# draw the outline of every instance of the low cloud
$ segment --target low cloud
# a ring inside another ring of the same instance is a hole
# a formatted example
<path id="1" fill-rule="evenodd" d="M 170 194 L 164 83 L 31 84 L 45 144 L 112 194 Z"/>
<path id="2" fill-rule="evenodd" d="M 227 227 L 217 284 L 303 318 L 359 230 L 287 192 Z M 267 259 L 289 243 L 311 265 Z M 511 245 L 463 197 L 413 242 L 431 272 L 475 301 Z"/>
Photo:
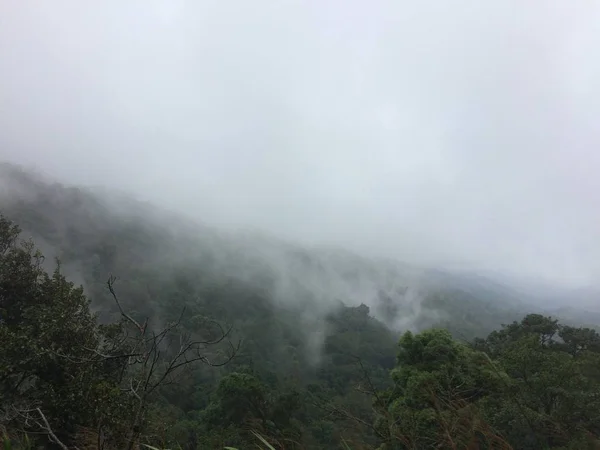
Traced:
<path id="1" fill-rule="evenodd" d="M 332 245 L 418 264 L 488 270 L 546 279 L 572 286 L 596 284 L 600 273 L 600 177 L 599 129 L 596 122 L 600 115 L 599 60 L 593 57 L 600 43 L 599 6 L 589 3 L 495 1 L 476 4 L 460 0 L 439 3 L 407 2 L 295 2 L 256 3 L 176 0 L 83 3 L 71 0 L 47 2 L 4 2 L 0 8 L 0 158 L 36 167 L 69 183 L 106 186 L 121 189 L 224 229 L 257 229 L 308 245 Z"/>

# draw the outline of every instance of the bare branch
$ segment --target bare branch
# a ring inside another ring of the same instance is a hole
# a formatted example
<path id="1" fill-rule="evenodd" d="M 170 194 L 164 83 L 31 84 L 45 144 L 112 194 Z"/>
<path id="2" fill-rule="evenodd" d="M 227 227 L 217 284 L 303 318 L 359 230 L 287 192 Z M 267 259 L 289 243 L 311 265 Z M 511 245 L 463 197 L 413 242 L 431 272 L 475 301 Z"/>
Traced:
<path id="1" fill-rule="evenodd" d="M 107 282 L 108 288 L 125 322 L 133 327 L 122 327 L 123 338 L 108 351 L 104 348 L 86 349 L 98 357 L 105 359 L 128 358 L 121 371 L 121 381 L 125 375 L 127 365 L 133 368 L 129 381 L 129 385 L 121 390 L 137 398 L 137 408 L 132 420 L 128 440 L 128 449 L 132 449 L 144 420 L 145 408 L 150 395 L 159 387 L 172 383 L 180 368 L 199 362 L 214 367 L 222 366 L 230 362 L 236 355 L 241 345 L 240 340 L 235 347 L 229 338 L 234 326 L 225 327 L 213 320 L 204 319 L 207 326 L 201 339 L 193 339 L 191 334 L 186 333 L 181 326 L 185 312 L 185 307 L 176 320 L 157 331 L 148 331 L 148 317 L 142 325 L 123 309 L 114 288 L 116 277 L 110 275 Z M 228 346 L 228 354 L 224 361 L 211 362 L 205 353 L 206 347 L 226 342 Z M 122 350 L 129 340 L 133 341 L 125 351 Z"/>
<path id="2" fill-rule="evenodd" d="M 136 326 L 137 329 L 139 329 L 140 333 L 143 334 L 145 330 L 145 327 L 141 326 L 137 321 L 124 311 L 119 301 L 114 289 L 114 284 L 117 280 L 117 278 L 111 274 L 108 279 L 107 284 L 109 290 L 119 309 L 121 315 L 131 323 Z"/>
<path id="3" fill-rule="evenodd" d="M 362 424 L 370 429 L 379 437 L 385 440 L 386 436 L 376 427 L 371 423 L 358 417 L 343 409 L 336 406 L 331 406 L 316 402 L 313 402 L 313 405 L 320 409 L 329 413 L 327 416 L 335 420 L 336 417 L 353 421 L 353 422 Z"/>
<path id="4" fill-rule="evenodd" d="M 58 445 L 64 450 L 69 450 L 67 446 L 63 443 L 60 441 L 51 428 L 49 423 L 45 416 L 39 407 L 36 409 L 40 416 L 44 424 L 44 428 L 48 433 L 52 441 Z"/>
<path id="5" fill-rule="evenodd" d="M 38 429 L 43 430 L 43 434 L 47 435 L 51 442 L 55 443 L 64 450 L 70 450 L 56 435 L 52 429 L 49 422 L 40 407 L 25 409 L 20 409 L 13 406 L 13 408 L 16 414 L 24 419 L 24 425 L 27 427 L 31 427 L 31 421 Z M 35 412 L 37 417 L 35 417 L 31 414 Z"/>

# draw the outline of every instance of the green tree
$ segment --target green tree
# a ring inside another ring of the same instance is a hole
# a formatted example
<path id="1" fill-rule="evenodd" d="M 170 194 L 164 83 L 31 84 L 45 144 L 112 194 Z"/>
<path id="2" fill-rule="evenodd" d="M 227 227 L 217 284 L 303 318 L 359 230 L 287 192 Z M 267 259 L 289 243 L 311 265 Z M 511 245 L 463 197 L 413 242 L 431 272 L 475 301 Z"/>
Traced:
<path id="1" fill-rule="evenodd" d="M 497 390 L 504 374 L 499 374 L 488 365 L 484 355 L 454 340 L 448 331 L 433 329 L 417 334 L 407 332 L 400 338 L 397 367 L 390 372 L 395 386 L 383 396 L 385 409 L 381 410 L 377 425 L 385 441 L 383 448 L 388 449 L 419 448 L 489 448 L 492 444 L 502 445 L 502 439 L 482 420 L 477 404 L 478 400 Z"/>
<path id="2" fill-rule="evenodd" d="M 107 422 L 117 433 L 119 418 L 117 412 L 125 413 L 126 406 L 117 387 L 119 379 L 119 367 L 113 360 L 90 358 L 90 349 L 104 349 L 109 337 L 105 332 L 110 331 L 109 327 L 99 327 L 89 309 L 89 303 L 81 287 L 76 287 L 62 276 L 59 264 L 51 275 L 42 269 L 43 256 L 35 250 L 32 242 L 19 242 L 19 228 L 0 216 L 0 343 L 0 384 L 2 419 L 8 426 L 14 425 L 29 431 L 42 432 L 53 441 L 68 441 L 74 434 L 77 427 L 97 427 L 100 421 Z"/>
<path id="3" fill-rule="evenodd" d="M 498 395 L 488 397 L 483 404 L 487 419 L 503 432 L 510 441 L 518 444 L 518 448 L 573 448 L 596 448 L 600 443 L 596 438 L 600 433 L 600 403 L 600 379 L 599 375 L 600 355 L 597 351 L 597 333 L 593 330 L 563 326 L 554 319 L 531 313 L 519 323 L 515 322 L 492 334 L 485 340 L 479 341 L 476 346 L 486 349 L 494 356 L 496 365 L 502 368 L 510 378 Z"/>

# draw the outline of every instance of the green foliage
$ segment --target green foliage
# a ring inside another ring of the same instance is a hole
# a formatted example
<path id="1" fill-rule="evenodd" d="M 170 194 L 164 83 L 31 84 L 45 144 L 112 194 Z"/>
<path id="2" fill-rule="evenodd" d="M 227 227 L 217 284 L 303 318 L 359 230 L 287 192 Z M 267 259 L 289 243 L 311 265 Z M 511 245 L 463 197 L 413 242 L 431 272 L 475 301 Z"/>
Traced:
<path id="1" fill-rule="evenodd" d="M 102 435 L 107 448 L 126 448 L 135 442 L 148 448 L 195 449 L 209 448 L 326 449 L 513 448 L 598 449 L 600 398 L 600 337 L 594 329 L 561 324 L 555 319 L 532 314 L 517 322 L 514 307 L 501 307 L 503 296 L 480 289 L 433 287 L 420 305 L 437 314 L 410 321 L 420 332 L 405 332 L 401 337 L 373 316 L 368 306 L 340 306 L 321 312 L 319 302 L 304 286 L 293 285 L 282 294 L 272 273 L 235 246 L 222 246 L 219 236 L 199 227 L 184 233 L 185 226 L 131 218 L 132 214 L 117 215 L 99 199 L 80 190 L 51 185 L 37 186 L 31 179 L 22 181 L 36 193 L 29 202 L 13 202 L 7 211 L 45 244 L 56 249 L 62 264 L 50 267 L 31 242 L 20 242 L 18 228 L 5 218 L 0 220 L 0 424 L 9 431 L 4 446 L 21 449 L 52 445 L 51 429 L 65 445 L 91 449 Z M 222 367 L 212 367 L 222 356 L 222 347 L 199 346 L 194 349 L 203 364 L 187 365 L 158 384 L 185 339 L 210 343 L 220 328 L 208 316 L 233 325 L 232 339 L 243 338 L 243 346 L 233 361 Z M 123 276 L 118 295 L 133 322 L 125 319 L 105 283 L 110 272 Z M 384 295 L 377 314 L 401 319 L 401 305 Z M 292 271 L 319 264 L 306 253 L 297 253 Z M 175 322 L 177 326 L 156 347 L 154 337 Z M 68 272 L 85 285 L 85 292 L 66 279 Z M 210 245 L 200 245 L 192 234 L 203 233 Z M 348 279 L 358 278 L 359 269 L 346 272 Z M 134 323 L 149 325 L 141 335 Z M 48 428 L 37 411 L 38 407 L 48 421 Z M 502 320 L 509 323 L 493 332 Z"/>
<path id="2" fill-rule="evenodd" d="M 456 342 L 446 330 L 428 330 L 417 335 L 407 332 L 400 338 L 397 367 L 391 372 L 394 388 L 379 395 L 384 398 L 376 423 L 387 449 L 444 447 L 449 448 L 493 448 L 552 449 L 599 448 L 600 354 L 596 348 L 597 336 L 595 331 L 560 325 L 556 320 L 532 313 L 518 323 L 510 324 L 469 346 Z"/>
<path id="3" fill-rule="evenodd" d="M 111 414 L 104 416 L 108 411 L 115 412 L 122 401 L 116 385 L 118 376 L 117 366 L 106 360 L 90 360 L 90 349 L 102 349 L 107 338 L 89 310 L 89 303 L 81 287 L 76 287 L 61 274 L 59 264 L 51 276 L 42 269 L 43 258 L 30 242 L 18 243 L 18 229 L 0 216 L 0 343 L 0 391 L 2 395 L 2 415 L 8 423 L 40 423 L 38 408 L 49 418 L 49 425 L 61 436 L 72 434 L 78 426 L 94 426 L 100 417 L 115 426 L 120 419 Z M 26 428 L 35 432 L 35 426 Z"/>
<path id="4" fill-rule="evenodd" d="M 503 430 L 509 440 L 521 439 L 528 448 L 587 448 L 573 447 L 575 443 L 590 439 L 598 445 L 599 428 L 600 386 L 600 353 L 595 345 L 598 337 L 596 332 L 588 329 L 577 329 L 559 324 L 556 320 L 538 315 L 528 315 L 519 323 L 514 323 L 491 335 L 487 340 L 478 344 L 490 349 L 498 365 L 504 368 L 510 379 L 505 395 L 490 399 L 487 408 L 489 420 Z"/>
<path id="5" fill-rule="evenodd" d="M 450 333 L 444 330 L 434 329 L 415 335 L 410 332 L 405 333 L 400 340 L 398 356 L 398 367 L 390 372 L 395 385 L 386 395 L 386 409 L 382 413 L 378 425 L 382 435 L 386 437 L 388 448 L 427 448 L 431 446 L 441 446 L 451 448 L 457 445 L 477 445 L 477 448 L 485 448 L 487 437 L 479 427 L 464 427 L 465 419 L 474 414 L 476 401 L 499 387 L 499 377 L 486 366 L 484 356 L 465 345 L 454 341 Z"/>

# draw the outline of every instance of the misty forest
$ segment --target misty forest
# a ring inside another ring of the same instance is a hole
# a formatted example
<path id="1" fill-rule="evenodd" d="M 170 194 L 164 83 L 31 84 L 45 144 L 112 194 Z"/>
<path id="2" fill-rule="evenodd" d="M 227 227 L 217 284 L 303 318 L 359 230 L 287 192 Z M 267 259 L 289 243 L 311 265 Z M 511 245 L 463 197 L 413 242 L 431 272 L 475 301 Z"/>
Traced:
<path id="1" fill-rule="evenodd" d="M 516 292 L 490 280 L 434 271 L 423 271 L 386 260 L 371 260 L 340 251 L 301 248 L 261 236 L 229 236 L 119 195 L 101 196 L 91 190 L 60 185 L 11 165 L 4 165 L 0 229 L 0 336 L 1 423 L 6 448 L 146 448 L 219 449 L 223 448 L 328 449 L 426 449 L 430 448 L 567 449 L 599 448 L 600 442 L 600 336 L 593 327 L 600 324 L 600 314 L 564 310 L 565 317 L 547 315 L 518 300 Z"/>
<path id="2" fill-rule="evenodd" d="M 600 450 L 600 57 L 600 2 L 525 2 L 521 0 L 239 1 L 200 0 L 0 1 L 0 450 Z"/>

